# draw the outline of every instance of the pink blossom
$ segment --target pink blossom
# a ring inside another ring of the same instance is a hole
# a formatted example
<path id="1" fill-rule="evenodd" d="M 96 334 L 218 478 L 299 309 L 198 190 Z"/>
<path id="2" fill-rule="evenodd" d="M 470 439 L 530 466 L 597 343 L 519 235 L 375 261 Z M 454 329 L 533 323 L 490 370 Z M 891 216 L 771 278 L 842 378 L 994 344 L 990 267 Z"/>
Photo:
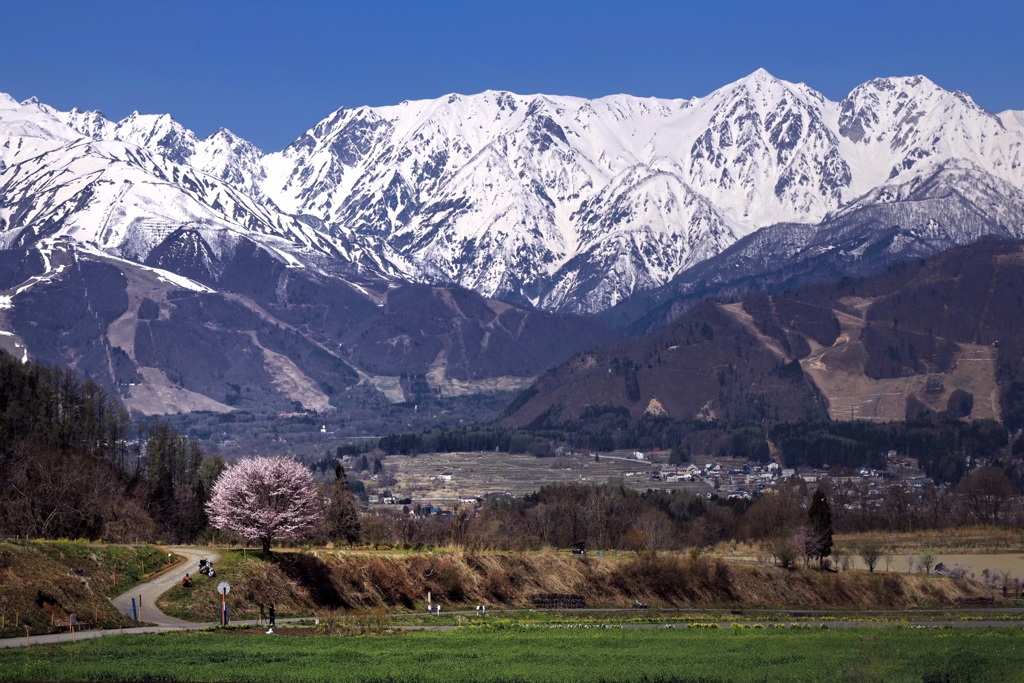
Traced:
<path id="1" fill-rule="evenodd" d="M 273 539 L 297 540 L 306 536 L 321 524 L 321 510 L 315 486 L 310 472 L 300 464 L 284 457 L 258 457 L 240 461 L 225 470 L 215 482 L 206 509 L 212 525 L 220 529 L 232 531 L 248 539 L 261 541 L 265 553 L 270 553 L 270 544 Z"/>

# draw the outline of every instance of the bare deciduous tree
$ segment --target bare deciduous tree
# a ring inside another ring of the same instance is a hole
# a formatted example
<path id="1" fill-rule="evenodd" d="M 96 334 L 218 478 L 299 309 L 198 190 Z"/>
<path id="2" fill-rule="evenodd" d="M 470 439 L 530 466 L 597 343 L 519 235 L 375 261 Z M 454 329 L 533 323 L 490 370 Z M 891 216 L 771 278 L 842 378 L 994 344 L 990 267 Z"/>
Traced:
<path id="1" fill-rule="evenodd" d="M 930 551 L 926 551 L 919 557 L 919 566 L 924 570 L 926 574 L 930 574 L 936 560 L 935 555 Z"/>
<path id="2" fill-rule="evenodd" d="M 861 545 L 859 552 L 860 557 L 868 568 L 869 572 L 873 573 L 883 553 L 881 545 L 875 542 L 869 541 Z"/>
<path id="3" fill-rule="evenodd" d="M 1013 485 L 1002 471 L 993 467 L 981 467 L 967 474 L 961 481 L 956 490 L 962 503 L 972 517 L 979 523 L 996 525 L 999 521 L 1001 513 L 1014 494 Z"/>

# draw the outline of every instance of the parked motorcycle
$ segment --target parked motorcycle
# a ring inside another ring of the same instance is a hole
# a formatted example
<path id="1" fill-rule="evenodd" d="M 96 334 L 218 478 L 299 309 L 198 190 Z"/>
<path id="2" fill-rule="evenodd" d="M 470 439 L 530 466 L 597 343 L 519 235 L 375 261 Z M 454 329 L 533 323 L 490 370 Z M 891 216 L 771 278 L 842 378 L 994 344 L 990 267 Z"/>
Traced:
<path id="1" fill-rule="evenodd" d="M 215 572 L 214 567 L 212 563 L 203 558 L 199 562 L 199 572 L 212 578 L 216 576 Z"/>

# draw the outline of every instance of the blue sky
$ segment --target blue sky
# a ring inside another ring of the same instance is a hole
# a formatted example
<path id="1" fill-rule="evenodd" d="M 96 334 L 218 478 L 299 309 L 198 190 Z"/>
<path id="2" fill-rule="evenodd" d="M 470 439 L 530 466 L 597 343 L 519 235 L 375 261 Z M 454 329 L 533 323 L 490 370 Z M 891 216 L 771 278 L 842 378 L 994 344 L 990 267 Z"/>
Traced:
<path id="1" fill-rule="evenodd" d="M 374 0 L 342 1 L 66 1 L 35 0 L 0 4 L 4 32 L 0 44 L 0 90 L 20 99 L 35 96 L 59 109 L 98 109 L 114 120 L 133 112 L 170 114 L 203 137 L 223 126 L 269 151 L 280 149 L 334 109 L 494 89 L 591 97 L 618 93 L 664 97 L 700 97 L 761 67 L 785 80 L 804 82 L 835 100 L 872 77 L 923 74 L 950 90 L 965 90 L 987 110 L 1024 109 L 1024 51 L 1019 33 L 1024 23 L 1024 2 L 869 1 L 737 2 L 527 0 L 424 2 Z"/>

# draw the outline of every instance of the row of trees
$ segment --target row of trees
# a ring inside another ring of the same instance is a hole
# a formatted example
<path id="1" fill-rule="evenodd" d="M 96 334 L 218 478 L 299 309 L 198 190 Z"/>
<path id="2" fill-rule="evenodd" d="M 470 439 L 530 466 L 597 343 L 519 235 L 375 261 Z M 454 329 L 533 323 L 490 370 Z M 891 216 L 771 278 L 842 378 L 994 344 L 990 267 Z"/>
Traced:
<path id="1" fill-rule="evenodd" d="M 450 515 L 415 516 L 406 512 L 378 511 L 363 516 L 363 543 L 410 547 L 458 544 L 476 548 L 527 550 L 548 546 L 567 547 L 583 542 L 589 547 L 639 550 L 676 549 L 730 542 L 760 544 L 778 557 L 821 559 L 832 551 L 831 532 L 890 530 L 910 531 L 973 524 L 1023 524 L 1024 515 L 1008 478 L 997 468 L 985 467 L 972 471 L 954 488 L 927 487 L 922 491 L 893 484 L 881 498 L 864 487 L 863 494 L 852 495 L 843 478 L 821 480 L 813 491 L 799 477 L 768 491 L 753 501 L 701 496 L 681 491 L 650 490 L 643 493 L 623 486 L 570 484 L 547 485 L 534 494 L 521 498 L 506 496 L 489 499 L 481 508 L 461 507 Z"/>
<path id="2" fill-rule="evenodd" d="M 141 474 L 139 448 L 133 446 L 132 421 L 120 405 L 93 382 L 80 380 L 72 371 L 23 362 L 0 350 L 0 530 L 1 534 L 40 537 L 106 537 L 126 540 L 149 537 L 156 528 L 146 511 L 145 497 L 131 494 Z"/>
<path id="3" fill-rule="evenodd" d="M 15 445 L 29 439 L 40 447 L 62 452 L 73 452 L 105 461 L 119 471 L 126 471 L 131 465 L 128 445 L 132 430 L 131 419 L 120 403 L 92 381 L 82 381 L 73 371 L 31 363 L 25 363 L 0 349 L 0 462 L 11 457 L 10 452 Z"/>
<path id="4" fill-rule="evenodd" d="M 297 540 L 312 537 L 409 547 L 456 544 L 476 548 L 524 550 L 547 546 L 568 547 L 580 544 L 600 548 L 622 548 L 639 551 L 707 545 L 729 540 L 757 543 L 782 566 L 791 567 L 801 556 L 807 566 L 815 559 L 821 566 L 833 552 L 833 532 L 850 519 L 851 506 L 826 478 L 811 496 L 805 484 L 797 478 L 753 501 L 712 499 L 682 492 L 648 491 L 642 493 L 622 486 L 569 484 L 550 485 L 527 497 L 496 497 L 482 507 L 462 507 L 450 515 L 419 515 L 410 510 L 379 512 L 358 518 L 340 464 L 327 499 L 317 492 L 309 469 L 283 458 L 254 458 L 231 467 L 216 482 L 208 509 L 213 525 L 261 543 L 267 553 L 274 538 Z M 953 493 L 961 517 L 988 524 L 1011 519 L 1024 522 L 1019 509 L 1012 509 L 1013 490 L 999 470 L 987 466 L 971 472 Z M 872 571 L 881 553 L 869 549 L 856 549 Z M 898 506 L 904 510 L 919 507 L 903 499 Z M 839 502 L 836 515 L 830 498 Z"/>

